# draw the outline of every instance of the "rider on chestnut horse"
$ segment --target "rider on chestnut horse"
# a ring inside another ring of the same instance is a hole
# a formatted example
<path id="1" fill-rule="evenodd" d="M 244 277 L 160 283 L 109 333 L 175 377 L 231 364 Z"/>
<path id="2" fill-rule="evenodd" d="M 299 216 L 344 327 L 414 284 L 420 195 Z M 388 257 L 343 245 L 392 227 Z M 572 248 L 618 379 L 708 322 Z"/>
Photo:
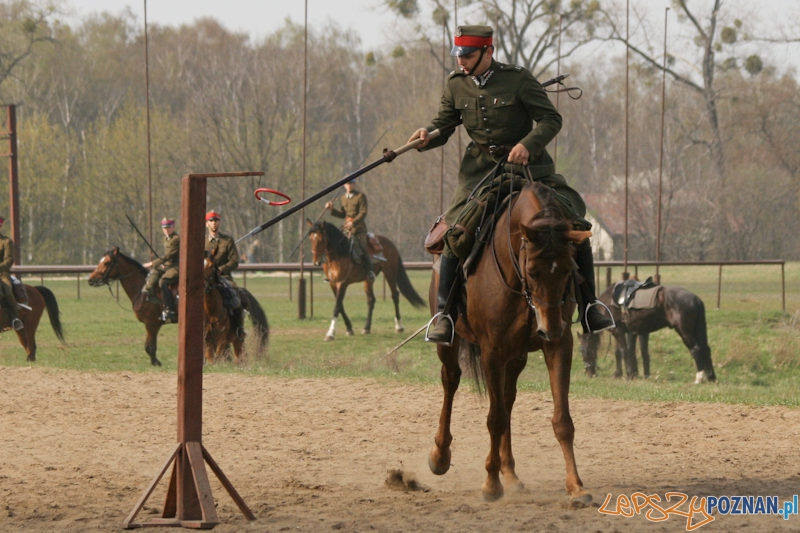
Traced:
<path id="1" fill-rule="evenodd" d="M 208 231 L 205 246 L 205 250 L 212 258 L 219 274 L 224 297 L 224 304 L 229 310 L 231 322 L 231 328 L 236 334 L 239 340 L 243 340 L 246 334 L 243 327 L 244 323 L 244 309 L 242 304 L 243 300 L 240 296 L 232 277 L 231 272 L 237 269 L 240 259 L 236 245 L 233 238 L 220 232 L 220 214 L 212 210 L 207 213 L 205 218 Z"/>
<path id="2" fill-rule="evenodd" d="M 435 148 L 446 143 L 451 134 L 451 130 L 434 139 L 428 138 L 431 131 L 461 120 L 472 141 L 468 146 L 461 164 L 457 191 L 445 216 L 445 221 L 452 226 L 476 185 L 499 163 L 504 163 L 504 172 L 531 178 L 554 189 L 577 230 L 590 230 L 591 224 L 584 219 L 586 208 L 581 196 L 568 186 L 563 176 L 555 173 L 554 162 L 545 148 L 561 128 L 562 118 L 551 102 L 542 86 L 526 68 L 499 63 L 493 59 L 492 28 L 487 26 L 458 26 L 451 55 L 457 58 L 459 69 L 449 75 L 437 116 L 427 128 L 419 128 L 408 141 L 422 140 L 419 150 Z M 437 301 L 439 323 L 429 332 L 428 339 L 440 343 L 450 343 L 457 314 L 453 309 L 445 309 L 451 289 L 457 290 L 459 257 L 446 245 L 440 261 L 440 278 Z M 596 300 L 592 251 L 588 239 L 577 247 L 575 260 L 584 282 L 580 286 L 584 330 L 595 332 L 612 327 L 614 323 L 593 304 Z"/>
<path id="3" fill-rule="evenodd" d="M 346 219 L 342 230 L 350 237 L 353 248 L 354 259 L 362 264 L 365 270 L 368 282 L 374 280 L 375 276 L 372 261 L 367 244 L 367 233 L 366 218 L 368 210 L 367 198 L 364 193 L 355 189 L 355 178 L 344 185 L 346 192 L 345 196 L 341 198 L 341 209 L 334 209 L 331 201 L 327 202 L 325 207 L 330 210 L 334 217 Z"/>
<path id="4" fill-rule="evenodd" d="M 174 299 L 170 286 L 177 283 L 179 274 L 179 253 L 180 249 L 179 236 L 174 230 L 175 223 L 174 219 L 164 218 L 160 223 L 165 236 L 164 245 L 165 250 L 163 256 L 143 265 L 143 267 L 151 269 L 142 292 L 150 299 L 156 299 L 156 287 L 160 284 L 164 309 L 161 320 L 166 323 L 177 323 L 177 316 Z"/>
<path id="5" fill-rule="evenodd" d="M 15 260 L 15 252 L 14 243 L 11 239 L 0 234 L 0 285 L 2 289 L 2 296 L 6 299 L 7 306 L 12 318 L 11 323 L 14 330 L 17 331 L 21 330 L 24 326 L 18 315 L 18 303 L 13 293 L 12 281 L 10 272 Z M 5 218 L 0 215 L 0 228 L 2 228 Z"/>

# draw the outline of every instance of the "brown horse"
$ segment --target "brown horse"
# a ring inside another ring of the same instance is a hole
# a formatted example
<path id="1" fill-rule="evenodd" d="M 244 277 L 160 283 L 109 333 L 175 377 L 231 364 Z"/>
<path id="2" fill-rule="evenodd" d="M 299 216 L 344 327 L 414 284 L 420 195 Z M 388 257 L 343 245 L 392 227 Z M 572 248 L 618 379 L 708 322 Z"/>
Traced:
<path id="1" fill-rule="evenodd" d="M 486 462 L 487 478 L 482 487 L 484 499 L 492 501 L 502 497 L 505 484 L 510 490 L 524 487 L 515 472 L 515 462 L 511 446 L 511 412 L 515 401 L 517 380 L 526 365 L 528 352 L 542 350 L 549 373 L 554 407 L 552 425 L 566 461 L 566 488 L 574 508 L 591 504 L 591 495 L 585 491 L 578 473 L 573 449 L 574 427 L 569 411 L 568 399 L 573 343 L 570 320 L 576 305 L 569 296 L 573 278 L 575 245 L 592 235 L 587 231 L 575 231 L 552 190 L 537 183 L 525 185 L 497 221 L 494 232 L 467 277 L 466 312 L 460 304 L 455 341 L 451 346 L 438 345 L 444 397 L 435 444 L 429 454 L 429 466 L 434 474 L 443 475 L 450 468 L 452 436 L 450 426 L 453 399 L 460 382 L 459 347 L 465 352 L 465 360 L 480 382 L 484 383 L 490 401 L 488 419 L 491 447 Z M 434 273 L 430 290 L 431 310 L 435 314 L 438 275 Z"/>
<path id="2" fill-rule="evenodd" d="M 612 304 L 613 298 L 613 285 L 598 297 L 610 310 L 617 326 L 610 331 L 616 342 L 616 368 L 615 377 L 620 378 L 623 374 L 622 363 L 625 362 L 626 378 L 632 379 L 638 376 L 638 367 L 636 355 L 636 346 L 637 336 L 641 347 L 644 378 L 650 377 L 649 333 L 668 327 L 677 332 L 694 359 L 697 371 L 695 378 L 696 385 L 705 381 L 715 381 L 716 377 L 707 338 L 707 329 L 704 303 L 698 296 L 682 288 L 674 286 L 662 286 L 657 295 L 653 309 L 629 309 L 626 317 L 618 306 Z M 581 350 L 587 375 L 594 377 L 597 371 L 597 355 L 601 334 L 589 334 L 581 336 Z"/>
<path id="3" fill-rule="evenodd" d="M 27 355 L 27 361 L 32 362 L 36 360 L 37 345 L 35 335 L 44 311 L 46 308 L 53 329 L 61 344 L 66 345 L 61 322 L 59 308 L 54 294 L 44 286 L 35 286 L 24 285 L 28 298 L 27 306 L 31 309 L 26 309 L 21 306 L 18 310 L 18 315 L 25 327 L 15 332 Z M 0 331 L 5 331 L 12 328 L 11 324 L 12 318 L 4 303 L 0 317 Z"/>
<path id="4" fill-rule="evenodd" d="M 203 269 L 205 283 L 204 294 L 204 352 L 207 363 L 213 363 L 215 358 L 220 359 L 226 358 L 227 349 L 232 345 L 235 362 L 239 362 L 243 347 L 243 340 L 238 337 L 231 327 L 230 313 L 224 303 L 222 284 L 213 260 L 213 254 L 205 256 Z M 268 340 L 269 328 L 266 315 L 263 309 L 250 292 L 242 288 L 237 288 L 241 304 L 249 314 L 256 333 L 257 351 L 262 352 Z"/>
<path id="5" fill-rule="evenodd" d="M 314 265 L 322 264 L 325 275 L 329 282 L 336 300 L 330 327 L 325 337 L 326 342 L 334 339 L 336 323 L 340 313 L 345 322 L 347 335 L 353 335 L 352 324 L 344 309 L 343 303 L 347 288 L 350 284 L 363 281 L 367 298 L 368 310 L 366 323 L 362 332 L 368 335 L 371 331 L 372 314 L 376 300 L 373 289 L 373 281 L 366 280 L 366 273 L 363 267 L 352 259 L 350 240 L 336 226 L 322 221 L 315 224 L 308 220 L 310 228 L 309 237 L 311 242 Z M 390 288 L 395 309 L 395 331 L 400 332 L 404 331 L 401 321 L 399 306 L 399 296 L 400 292 L 416 308 L 424 307 L 425 303 L 413 287 L 403 266 L 402 260 L 396 247 L 390 240 L 382 236 L 377 236 L 382 246 L 386 261 L 374 264 L 374 271 L 377 276 L 382 271 Z"/>
<path id="6" fill-rule="evenodd" d="M 162 319 L 162 307 L 160 303 L 152 303 L 141 291 L 145 284 L 148 271 L 136 260 L 120 252 L 118 247 L 113 247 L 110 251 L 106 252 L 99 262 L 98 267 L 89 275 L 88 282 L 93 287 L 109 285 L 111 281 L 119 281 L 132 303 L 134 313 L 137 319 L 144 324 L 147 332 L 145 344 L 145 350 L 150 357 L 152 366 L 162 366 L 156 355 L 157 349 L 157 336 L 163 324 Z M 156 292 L 160 295 L 160 286 Z"/>

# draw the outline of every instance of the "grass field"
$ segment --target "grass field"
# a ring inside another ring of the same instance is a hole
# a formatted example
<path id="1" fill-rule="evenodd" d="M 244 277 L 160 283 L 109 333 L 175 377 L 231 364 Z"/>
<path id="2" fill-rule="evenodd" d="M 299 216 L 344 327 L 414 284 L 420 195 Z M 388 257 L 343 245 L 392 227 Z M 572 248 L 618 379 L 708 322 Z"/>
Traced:
<path id="1" fill-rule="evenodd" d="M 796 391 L 800 370 L 800 263 L 786 264 L 786 314 L 781 311 L 780 266 L 727 266 L 723 274 L 721 309 L 716 311 L 717 267 L 672 267 L 660 269 L 664 285 L 679 285 L 699 295 L 706 304 L 710 343 L 719 385 L 693 386 L 695 370 L 691 357 L 673 330 L 663 330 L 651 336 L 652 376 L 649 380 L 624 381 L 612 379 L 614 360 L 609 336 L 605 336 L 599 359 L 600 377 L 586 379 L 577 345 L 574 356 L 572 394 L 576 396 L 640 400 L 724 402 L 760 405 L 800 405 Z M 268 353 L 260 357 L 252 356 L 243 367 L 224 362 L 208 367 L 206 371 L 269 375 L 284 378 L 348 376 L 437 385 L 440 368 L 434 347 L 417 337 L 391 356 L 384 355 L 424 323 L 429 316 L 425 310 L 414 310 L 403 298 L 401 310 L 406 333 L 394 333 L 393 307 L 389 295 L 382 301 L 382 277 L 376 285 L 377 300 L 371 336 L 360 335 L 367 310 L 361 287 L 351 287 L 345 302 L 357 333 L 354 337 L 344 336 L 344 325 L 340 319 L 335 342 L 322 342 L 330 320 L 333 303 L 331 291 L 318 274 L 314 276 L 313 319 L 297 320 L 297 302 L 289 300 L 289 278 L 284 276 L 249 276 L 246 285 L 265 308 L 272 328 Z M 45 279 L 45 283 L 57 296 L 69 346 L 60 346 L 45 315 L 39 328 L 37 366 L 87 371 L 176 372 L 177 326 L 165 326 L 160 334 L 158 355 L 164 367 L 152 368 L 144 351 L 145 328 L 133 317 L 129 300 L 121 292 L 119 305 L 106 288 L 91 288 L 83 281 L 78 299 L 75 279 Z M 532 353 L 519 386 L 527 390 L 547 390 L 550 386 L 540 353 Z M 15 366 L 29 365 L 14 333 L 7 332 L 0 337 L 0 365 Z M 428 272 L 410 272 L 412 281 L 423 298 L 427 296 Z M 638 276 L 642 279 L 653 272 L 640 267 Z M 38 286 L 38 277 L 25 282 Z"/>

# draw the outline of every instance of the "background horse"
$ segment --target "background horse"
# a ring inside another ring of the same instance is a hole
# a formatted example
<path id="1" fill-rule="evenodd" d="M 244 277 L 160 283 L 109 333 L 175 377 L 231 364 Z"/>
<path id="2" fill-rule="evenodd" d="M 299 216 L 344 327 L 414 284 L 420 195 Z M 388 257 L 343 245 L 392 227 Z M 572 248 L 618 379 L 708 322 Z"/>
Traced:
<path id="1" fill-rule="evenodd" d="M 101 258 L 97 267 L 89 276 L 88 281 L 91 286 L 96 287 L 104 285 L 109 285 L 111 281 L 119 281 L 132 303 L 134 313 L 137 319 L 144 324 L 147 332 L 145 344 L 145 350 L 150 357 L 152 366 L 162 366 L 156 355 L 157 349 L 157 337 L 163 323 L 161 319 L 162 313 L 162 307 L 160 303 L 151 303 L 147 296 L 141 292 L 145 284 L 148 271 L 137 261 L 120 252 L 118 247 L 114 247 Z M 157 294 L 160 294 L 161 287 L 157 287 Z"/>
<path id="2" fill-rule="evenodd" d="M 598 297 L 611 311 L 617 327 L 610 331 L 616 342 L 616 378 L 622 377 L 622 362 L 625 362 L 626 376 L 629 380 L 638 376 L 638 366 L 636 356 L 636 341 L 638 336 L 640 342 L 644 375 L 645 379 L 650 376 L 649 334 L 666 327 L 676 330 L 695 361 L 697 371 L 695 383 L 716 380 L 710 349 L 707 338 L 707 329 L 704 303 L 698 296 L 680 287 L 662 286 L 657 294 L 654 309 L 629 309 L 626 320 L 620 308 L 612 304 L 613 298 L 613 285 Z M 587 375 L 595 377 L 597 369 L 596 364 L 601 334 L 586 334 L 581 336 L 581 350 Z"/>
<path id="3" fill-rule="evenodd" d="M 325 337 L 326 341 L 334 339 L 336 322 L 340 313 L 345 322 L 347 334 L 353 335 L 352 324 L 344 309 L 343 302 L 349 284 L 363 281 L 367 298 L 368 310 L 366 323 L 362 333 L 369 334 L 371 330 L 372 315 L 376 299 L 373 290 L 374 281 L 367 281 L 363 266 L 352 259 L 350 240 L 336 226 L 322 221 L 315 224 L 308 220 L 310 228 L 309 236 L 315 265 L 322 264 L 325 275 L 336 299 L 331 324 Z M 390 240 L 382 236 L 377 236 L 381 243 L 386 261 L 373 264 L 376 277 L 382 271 L 390 288 L 395 309 L 395 331 L 400 332 L 404 331 L 401 321 L 399 306 L 399 292 L 416 308 L 424 307 L 425 303 L 413 287 L 404 268 L 398 250 Z"/>
<path id="4" fill-rule="evenodd" d="M 204 350 L 206 361 L 211 364 L 217 356 L 218 360 L 225 357 L 229 346 L 233 347 L 234 360 L 238 363 L 242 352 L 243 342 L 236 334 L 231 327 L 230 315 L 225 305 L 218 273 L 211 254 L 206 256 L 204 260 L 204 278 L 205 282 L 204 295 Z M 258 354 L 262 352 L 268 340 L 269 328 L 266 315 L 263 309 L 250 292 L 243 288 L 237 288 L 243 308 L 248 311 L 255 333 Z"/>
<path id="5" fill-rule="evenodd" d="M 30 310 L 20 307 L 18 309 L 18 316 L 25 326 L 20 330 L 15 332 L 27 355 L 27 361 L 32 362 L 36 360 L 37 343 L 35 338 L 37 329 L 44 311 L 46 309 L 54 332 L 61 343 L 66 345 L 62 327 L 58 305 L 54 293 L 44 286 L 36 286 L 24 285 L 28 298 L 27 305 L 31 308 Z M 12 328 L 11 323 L 12 319 L 7 309 L 3 306 L 3 311 L 0 317 L 0 332 Z"/>
<path id="6" fill-rule="evenodd" d="M 591 495 L 585 491 L 578 473 L 573 450 L 574 428 L 569 412 L 568 397 L 573 344 L 570 319 L 576 305 L 569 295 L 573 278 L 575 246 L 592 233 L 573 230 L 552 190 L 535 182 L 525 186 L 498 220 L 494 231 L 477 263 L 468 276 L 467 312 L 460 308 L 460 317 L 456 323 L 456 338 L 452 346 L 438 345 L 437 349 L 442 365 L 441 375 L 445 395 L 434 446 L 429 454 L 429 466 L 434 474 L 443 475 L 451 465 L 451 442 L 450 423 L 453 399 L 460 382 L 459 344 L 470 367 L 485 385 L 490 401 L 488 419 L 491 447 L 486 462 L 487 478 L 482 487 L 484 499 L 492 501 L 501 497 L 505 491 L 498 474 L 503 473 L 505 486 L 515 490 L 524 486 L 515 473 L 515 462 L 511 447 L 511 413 L 516 396 L 517 379 L 527 363 L 527 352 L 542 350 L 549 373 L 554 406 L 552 425 L 564 456 L 566 467 L 566 488 L 574 508 L 591 504 Z M 435 313 L 437 275 L 434 271 L 431 287 L 431 312 Z"/>

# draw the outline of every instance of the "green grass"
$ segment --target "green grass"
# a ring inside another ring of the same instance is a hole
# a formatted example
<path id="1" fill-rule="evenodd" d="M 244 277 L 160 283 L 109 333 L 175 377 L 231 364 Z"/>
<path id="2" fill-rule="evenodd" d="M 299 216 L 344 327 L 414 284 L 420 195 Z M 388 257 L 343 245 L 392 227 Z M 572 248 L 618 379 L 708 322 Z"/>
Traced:
<path id="1" fill-rule="evenodd" d="M 614 359 L 609 337 L 604 338 L 599 358 L 600 377 L 593 379 L 585 378 L 579 352 L 575 351 L 571 392 L 573 396 L 653 401 L 685 401 L 797 406 L 796 385 L 800 376 L 800 263 L 786 265 L 787 313 L 781 313 L 780 266 L 726 267 L 723 273 L 721 309 L 716 311 L 717 267 L 673 267 L 661 269 L 663 283 L 682 286 L 699 295 L 706 304 L 712 355 L 720 384 L 693 386 L 695 370 L 689 354 L 674 331 L 664 330 L 651 335 L 652 377 L 648 380 L 613 380 Z M 207 367 L 205 371 L 268 375 L 282 378 L 357 377 L 435 385 L 439 382 L 439 363 L 433 346 L 422 341 L 420 336 L 389 357 L 385 354 L 428 320 L 426 310 L 414 310 L 403 298 L 401 307 L 406 333 L 394 333 L 393 307 L 389 295 L 383 302 L 381 277 L 376 286 L 377 300 L 371 336 L 360 334 L 366 315 L 366 302 L 360 286 L 351 287 L 345 302 L 357 335 L 347 338 L 340 319 L 335 342 L 322 342 L 330 321 L 333 302 L 331 291 L 318 274 L 314 276 L 313 318 L 297 320 L 297 301 L 290 301 L 288 276 L 250 276 L 246 284 L 264 306 L 272 328 L 268 353 L 260 357 L 252 356 L 243 367 L 224 362 Z M 60 346 L 45 315 L 38 331 L 37 366 L 87 371 L 176 372 L 177 326 L 164 326 L 159 337 L 160 368 L 151 367 L 143 348 L 145 329 L 133 316 L 128 299 L 121 293 L 119 305 L 105 288 L 90 288 L 84 281 L 77 299 L 75 278 L 68 280 L 45 279 L 45 284 L 57 294 L 69 346 Z M 519 385 L 522 390 L 548 391 L 549 387 L 546 370 L 540 353 L 532 353 Z M 7 332 L 0 337 L 0 366 L 26 366 L 24 353 L 14 334 Z M 427 294 L 428 272 L 411 272 L 412 281 L 423 298 Z M 639 278 L 653 273 L 640 268 Z M 37 286 L 39 279 L 25 281 Z"/>

